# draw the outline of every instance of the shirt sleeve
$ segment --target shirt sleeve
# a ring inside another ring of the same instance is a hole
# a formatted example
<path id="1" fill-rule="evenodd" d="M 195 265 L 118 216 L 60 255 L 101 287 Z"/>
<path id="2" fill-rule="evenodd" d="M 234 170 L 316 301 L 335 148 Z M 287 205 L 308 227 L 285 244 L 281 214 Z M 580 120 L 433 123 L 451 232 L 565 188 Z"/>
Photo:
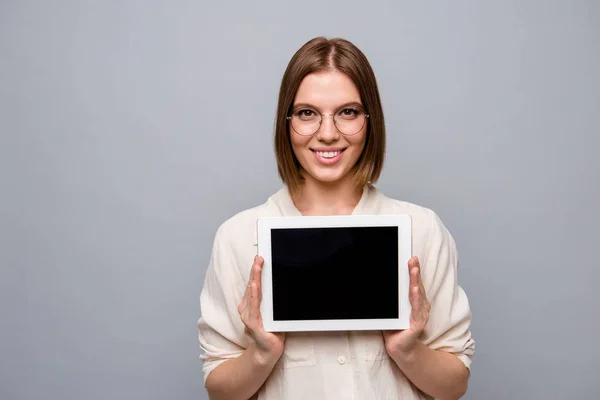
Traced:
<path id="1" fill-rule="evenodd" d="M 422 335 L 422 342 L 433 349 L 454 353 L 470 370 L 475 348 L 475 344 L 470 331 L 472 316 L 467 296 L 463 289 L 458 284 L 457 278 L 458 270 L 458 257 L 455 241 L 436 213 L 431 210 L 431 226 L 422 264 L 422 276 L 427 298 L 431 305 L 431 309 L 428 323 Z"/>
<path id="2" fill-rule="evenodd" d="M 204 384 L 209 375 L 215 368 L 226 360 L 240 356 L 248 345 L 248 339 L 245 333 L 245 327 L 240 318 L 237 307 L 243 296 L 245 285 L 241 277 L 240 271 L 236 263 L 232 247 L 228 243 L 232 238 L 226 236 L 225 230 L 222 225 L 216 234 L 200 298 L 200 318 L 198 322 L 198 335 L 201 352 L 200 358 L 203 362 Z"/>

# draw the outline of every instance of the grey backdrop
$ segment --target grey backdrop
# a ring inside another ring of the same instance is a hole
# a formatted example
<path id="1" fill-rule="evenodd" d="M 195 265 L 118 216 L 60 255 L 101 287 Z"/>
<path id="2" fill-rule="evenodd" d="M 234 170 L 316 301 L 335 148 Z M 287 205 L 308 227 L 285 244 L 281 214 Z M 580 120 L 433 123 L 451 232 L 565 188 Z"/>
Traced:
<path id="1" fill-rule="evenodd" d="M 291 54 L 313 35 L 342 36 L 355 42 L 369 57 L 379 79 L 389 134 L 388 159 L 379 187 L 391 196 L 429 206 L 438 212 L 455 237 L 461 255 L 460 280 L 472 304 L 477 351 L 467 399 L 598 399 L 599 379 L 598 321 L 600 165 L 597 156 L 600 102 L 600 6 L 598 1 L 424 1 L 266 2 L 131 1 L 89 2 L 0 1 L 0 266 L 0 399 L 204 399 L 195 323 L 199 315 L 198 299 L 214 233 L 219 224 L 236 212 L 260 203 L 279 188 L 271 142 L 278 83 Z"/>

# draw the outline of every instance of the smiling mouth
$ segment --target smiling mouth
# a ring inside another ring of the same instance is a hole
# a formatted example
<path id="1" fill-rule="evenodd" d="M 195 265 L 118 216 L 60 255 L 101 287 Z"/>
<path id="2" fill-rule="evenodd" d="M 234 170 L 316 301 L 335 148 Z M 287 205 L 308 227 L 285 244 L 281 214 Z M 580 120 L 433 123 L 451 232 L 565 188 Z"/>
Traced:
<path id="1" fill-rule="evenodd" d="M 311 150 L 319 156 L 324 158 L 326 159 L 330 159 L 335 157 L 342 153 L 345 149 L 341 149 L 343 150 L 331 151 L 321 151 Z"/>

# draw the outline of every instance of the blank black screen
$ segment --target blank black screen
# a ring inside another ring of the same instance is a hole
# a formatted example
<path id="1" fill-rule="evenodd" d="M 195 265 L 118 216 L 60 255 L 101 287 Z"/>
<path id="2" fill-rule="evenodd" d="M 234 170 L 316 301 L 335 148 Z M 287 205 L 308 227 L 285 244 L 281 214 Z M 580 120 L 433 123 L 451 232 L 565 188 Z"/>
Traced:
<path id="1" fill-rule="evenodd" d="M 305 320 L 368 319 L 395 318 L 399 317 L 398 292 L 398 227 L 337 227 L 335 228 L 317 228 L 273 229 L 271 233 L 272 254 L 273 304 L 273 315 L 275 321 Z"/>

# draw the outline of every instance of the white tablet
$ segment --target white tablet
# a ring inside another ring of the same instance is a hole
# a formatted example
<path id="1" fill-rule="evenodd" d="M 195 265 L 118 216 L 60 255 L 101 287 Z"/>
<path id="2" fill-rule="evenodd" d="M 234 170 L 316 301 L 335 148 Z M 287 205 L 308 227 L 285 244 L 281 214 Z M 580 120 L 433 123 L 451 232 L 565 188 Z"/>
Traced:
<path id="1" fill-rule="evenodd" d="M 378 215 L 275 217 L 258 219 L 258 254 L 263 257 L 261 314 L 265 331 L 394 330 L 409 328 L 410 305 L 408 296 L 409 282 L 408 262 L 411 256 L 412 243 L 410 215 Z"/>

